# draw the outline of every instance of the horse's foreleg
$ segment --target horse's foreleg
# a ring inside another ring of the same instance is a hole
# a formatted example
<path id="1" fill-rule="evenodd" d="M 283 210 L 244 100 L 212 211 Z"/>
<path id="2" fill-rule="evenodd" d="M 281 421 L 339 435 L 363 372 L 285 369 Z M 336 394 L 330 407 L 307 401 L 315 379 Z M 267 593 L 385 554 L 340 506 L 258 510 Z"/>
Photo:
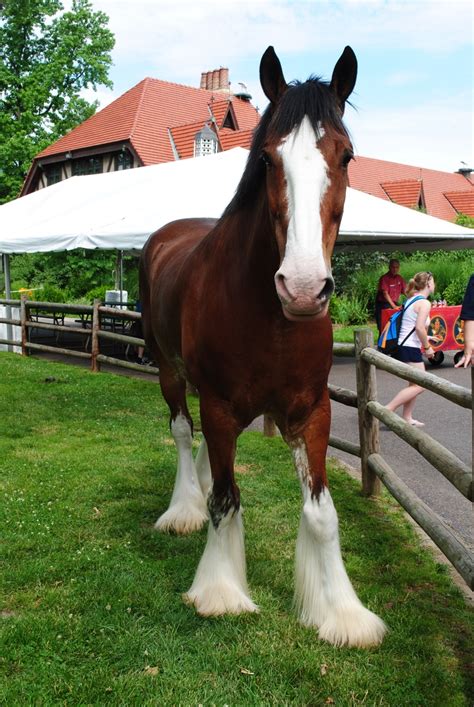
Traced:
<path id="1" fill-rule="evenodd" d="M 200 529 L 206 521 L 208 517 L 205 501 L 194 463 L 192 452 L 192 424 L 186 402 L 185 380 L 177 380 L 173 373 L 169 374 L 165 367 L 160 366 L 160 382 L 164 396 L 170 408 L 171 416 L 171 432 L 176 445 L 178 458 L 177 474 L 170 504 L 168 510 L 156 521 L 155 528 L 164 532 L 174 531 L 179 534 L 186 534 Z"/>
<path id="2" fill-rule="evenodd" d="M 217 404 L 212 405 L 201 398 L 201 421 L 208 448 L 213 480 L 212 488 L 208 497 L 208 506 L 210 519 L 207 542 L 203 555 L 199 563 L 192 586 L 184 596 L 185 601 L 193 604 L 201 615 L 214 616 L 227 613 L 234 614 L 257 611 L 257 607 L 250 598 L 247 584 L 243 526 L 240 507 L 239 490 L 234 481 L 233 469 L 237 431 L 234 421 L 220 409 Z"/>
<path id="3" fill-rule="evenodd" d="M 295 602 L 301 622 L 305 625 L 319 627 L 319 637 L 333 644 L 363 647 L 380 644 L 386 629 L 384 624 L 378 617 L 363 606 L 357 596 L 346 573 L 340 550 L 337 514 L 328 488 L 325 467 L 325 460 L 330 424 L 330 407 L 329 398 L 326 394 L 311 416 L 302 434 L 289 440 L 302 488 L 304 502 L 296 548 L 296 573 Z"/>

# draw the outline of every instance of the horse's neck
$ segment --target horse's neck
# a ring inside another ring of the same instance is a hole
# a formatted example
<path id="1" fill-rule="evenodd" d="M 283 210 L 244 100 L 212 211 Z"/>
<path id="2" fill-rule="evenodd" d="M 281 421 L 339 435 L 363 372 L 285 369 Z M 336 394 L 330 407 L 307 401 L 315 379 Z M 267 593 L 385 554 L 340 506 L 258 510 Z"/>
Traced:
<path id="1" fill-rule="evenodd" d="M 279 260 L 277 244 L 270 218 L 266 194 L 265 194 L 255 200 L 253 205 L 238 210 L 232 214 L 223 218 L 219 224 L 218 237 L 225 246 L 226 252 L 233 253 L 232 257 L 236 257 L 243 271 L 241 276 L 258 277 L 264 282 L 268 278 L 273 288 L 273 277 L 279 265 Z"/>

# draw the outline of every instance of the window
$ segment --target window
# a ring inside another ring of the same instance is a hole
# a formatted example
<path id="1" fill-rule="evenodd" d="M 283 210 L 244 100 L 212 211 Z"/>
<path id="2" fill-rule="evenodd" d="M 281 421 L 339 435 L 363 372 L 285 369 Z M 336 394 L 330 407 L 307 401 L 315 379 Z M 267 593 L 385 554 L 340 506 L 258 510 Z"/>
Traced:
<path id="1" fill-rule="evenodd" d="M 224 122 L 222 126 L 224 128 L 228 128 L 235 131 L 236 130 L 236 126 L 231 113 L 230 109 L 229 109 L 225 118 Z"/>
<path id="2" fill-rule="evenodd" d="M 133 168 L 133 160 L 132 156 L 129 151 L 125 149 L 115 155 L 115 171 L 118 171 Z"/>
<path id="3" fill-rule="evenodd" d="M 89 157 L 73 160 L 72 165 L 72 176 L 95 174 L 103 172 L 102 161 L 102 157 Z"/>
<path id="4" fill-rule="evenodd" d="M 61 171 L 61 165 L 57 164 L 58 165 L 53 165 L 46 168 L 46 172 L 47 184 L 49 186 L 54 184 L 60 182 L 62 178 Z"/>

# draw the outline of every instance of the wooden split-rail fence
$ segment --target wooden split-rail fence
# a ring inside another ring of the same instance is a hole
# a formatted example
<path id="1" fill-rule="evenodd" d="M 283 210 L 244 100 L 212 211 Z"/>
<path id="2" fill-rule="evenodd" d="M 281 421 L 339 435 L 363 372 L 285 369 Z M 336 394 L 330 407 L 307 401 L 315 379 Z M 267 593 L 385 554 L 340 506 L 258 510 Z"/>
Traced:
<path id="1" fill-rule="evenodd" d="M 90 360 L 91 371 L 98 372 L 102 363 L 157 375 L 159 370 L 153 365 L 143 366 L 131 361 L 103 354 L 100 350 L 100 341 L 111 342 L 122 345 L 124 349 L 146 345 L 144 340 L 125 332 L 132 322 L 141 319 L 141 313 L 115 306 L 103 305 L 100 300 L 95 300 L 93 305 L 68 304 L 33 301 L 28 300 L 27 296 L 22 295 L 20 300 L 0 299 L 0 306 L 4 305 L 7 311 L 13 307 L 19 308 L 19 319 L 8 316 L 0 318 L 0 324 L 4 323 L 9 327 L 20 327 L 21 333 L 20 339 L 9 336 L 0 339 L 0 343 L 13 347 L 21 347 L 22 355 L 28 355 L 33 351 L 40 351 L 82 358 Z M 79 336 L 83 338 L 82 350 L 61 347 L 31 341 L 30 333 L 32 329 Z M 118 327 L 117 322 L 121 322 L 122 326 Z"/>
<path id="2" fill-rule="evenodd" d="M 459 539 L 442 519 L 408 488 L 380 453 L 379 420 L 420 454 L 434 467 L 464 496 L 473 501 L 472 470 L 453 453 L 425 432 L 406 424 L 398 415 L 389 411 L 377 401 L 376 369 L 380 369 L 398 377 L 421 386 L 459 406 L 472 410 L 473 436 L 474 441 L 474 414 L 472 390 L 441 379 L 432 373 L 420 371 L 393 359 L 375 350 L 372 331 L 366 327 L 355 331 L 353 344 L 334 344 L 334 355 L 355 357 L 357 392 L 329 385 L 329 392 L 332 400 L 357 409 L 359 426 L 359 445 L 331 435 L 330 446 L 361 458 L 362 490 L 365 495 L 379 495 L 382 483 L 405 510 L 430 537 L 463 578 L 470 588 L 474 590 L 474 558 L 470 548 Z M 126 346 L 144 346 L 143 339 L 109 330 L 111 321 L 122 320 L 130 322 L 141 318 L 140 313 L 103 305 L 97 299 L 92 306 L 28 301 L 23 295 L 20 302 L 20 318 L 0 317 L 0 323 L 21 327 L 21 342 L 11 336 L 0 338 L 0 344 L 20 346 L 23 356 L 37 350 L 90 359 L 92 371 L 99 371 L 101 363 L 158 374 L 158 369 L 153 366 L 144 367 L 132 362 L 105 355 L 100 353 L 100 342 L 105 340 L 117 342 Z M 91 351 L 80 351 L 30 342 L 29 331 L 33 328 L 81 334 L 89 339 L 85 347 Z M 72 326 L 58 323 L 54 313 L 79 316 L 80 326 Z M 271 418 L 266 416 L 264 420 L 264 434 L 271 436 L 277 431 Z M 0 305 L 19 307 L 19 300 L 0 300 Z M 53 323 L 37 313 L 53 315 Z M 36 320 L 31 318 L 31 311 L 37 312 Z M 474 368 L 470 374 L 474 384 Z"/>

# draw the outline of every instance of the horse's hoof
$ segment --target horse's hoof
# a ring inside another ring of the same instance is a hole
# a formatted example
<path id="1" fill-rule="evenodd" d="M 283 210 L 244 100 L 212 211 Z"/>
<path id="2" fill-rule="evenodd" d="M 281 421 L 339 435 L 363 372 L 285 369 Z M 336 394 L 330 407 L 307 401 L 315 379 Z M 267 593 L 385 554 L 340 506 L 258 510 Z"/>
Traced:
<path id="1" fill-rule="evenodd" d="M 386 626 L 380 618 L 362 606 L 358 606 L 337 610 L 330 614 L 319 628 L 319 637 L 335 646 L 342 646 L 364 648 L 378 646 L 382 641 L 387 630 Z"/>
<path id="2" fill-rule="evenodd" d="M 180 506 L 175 506 L 168 509 L 156 522 L 154 526 L 156 530 L 166 533 L 174 533 L 180 535 L 185 535 L 190 534 L 199 530 L 204 526 L 208 519 L 207 511 L 202 510 L 198 508 L 187 508 Z"/>
<path id="3" fill-rule="evenodd" d="M 254 603 L 243 591 L 228 584 L 220 583 L 218 586 L 204 587 L 197 591 L 192 588 L 186 593 L 182 595 L 185 603 L 194 606 L 198 614 L 205 617 L 220 616 L 226 614 L 231 614 L 254 613 L 260 610 Z"/>

